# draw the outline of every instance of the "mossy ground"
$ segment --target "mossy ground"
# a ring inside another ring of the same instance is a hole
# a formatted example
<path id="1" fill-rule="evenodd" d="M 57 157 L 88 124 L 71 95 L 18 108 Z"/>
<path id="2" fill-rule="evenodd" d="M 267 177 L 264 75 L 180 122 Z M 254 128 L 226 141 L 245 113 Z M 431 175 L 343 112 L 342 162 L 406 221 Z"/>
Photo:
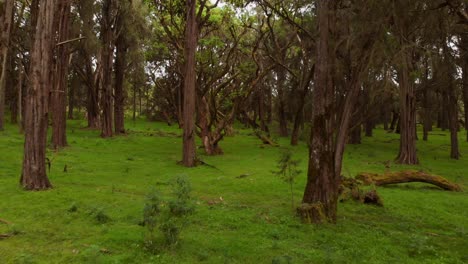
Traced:
<path id="1" fill-rule="evenodd" d="M 0 217 L 14 224 L 8 226 L 0 223 L 0 233 L 15 232 L 15 236 L 0 241 L 0 263 L 283 263 L 468 263 L 468 197 L 466 192 L 458 193 L 447 192 L 422 184 L 407 184 L 377 189 L 384 202 L 384 207 L 369 206 L 350 201 L 340 203 L 338 224 L 303 225 L 293 214 L 287 185 L 271 173 L 282 148 L 262 146 L 260 141 L 247 130 L 238 130 L 237 136 L 225 138 L 221 145 L 226 155 L 214 157 L 200 156 L 205 162 L 215 167 L 205 166 L 189 169 L 176 165 L 181 156 L 181 138 L 173 136 L 181 132 L 175 127 L 169 127 L 164 124 L 141 121 L 126 123 L 128 130 L 144 132 L 107 139 L 98 138 L 99 132 L 82 129 L 85 121 L 71 121 L 69 125 L 68 139 L 70 146 L 58 153 L 49 151 L 48 156 L 52 162 L 49 177 L 55 188 L 42 192 L 25 192 L 18 185 L 22 159 L 23 137 L 13 125 L 0 134 Z M 360 171 L 379 172 L 412 168 L 421 169 L 444 176 L 468 188 L 468 145 L 460 132 L 462 157 L 460 161 L 449 160 L 449 136 L 446 132 L 435 131 L 430 135 L 429 142 L 417 142 L 421 166 L 411 167 L 395 165 L 392 161 L 398 152 L 399 136 L 377 129 L 373 138 L 364 138 L 363 144 L 347 146 L 342 174 L 353 176 Z M 156 256 L 147 252 L 142 247 L 144 227 L 140 226 L 146 193 L 154 186 L 164 195 L 171 193 L 168 183 L 178 174 L 187 174 L 191 180 L 196 208 L 189 227 L 182 231 L 180 243 L 174 249 L 162 249 Z M 302 159 L 301 168 L 303 172 L 295 186 L 296 203 L 300 201 L 306 178 L 307 154 L 306 143 L 294 148 L 296 158 Z M 100 221 L 96 215 L 108 215 L 108 221 Z M 281 146 L 288 146 L 288 139 L 279 139 Z"/>

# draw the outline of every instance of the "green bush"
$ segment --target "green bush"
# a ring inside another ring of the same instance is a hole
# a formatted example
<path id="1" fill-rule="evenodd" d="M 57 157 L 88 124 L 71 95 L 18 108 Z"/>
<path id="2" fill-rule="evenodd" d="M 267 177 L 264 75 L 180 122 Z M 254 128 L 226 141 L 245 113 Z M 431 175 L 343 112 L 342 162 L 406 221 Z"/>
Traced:
<path id="1" fill-rule="evenodd" d="M 167 201 L 163 200 L 157 190 L 154 187 L 147 196 L 144 209 L 144 218 L 143 222 L 146 229 L 145 232 L 144 242 L 146 249 L 153 252 L 157 252 L 159 247 L 158 239 L 161 235 L 163 239 L 163 245 L 168 246 L 174 246 L 178 244 L 181 231 L 188 223 L 188 218 L 194 211 L 194 207 L 190 197 L 191 185 L 186 176 L 177 176 L 172 185 L 173 191 L 173 198 Z M 160 236 L 158 236 L 158 231 L 160 231 Z M 169 206 L 163 206 L 167 204 Z"/>

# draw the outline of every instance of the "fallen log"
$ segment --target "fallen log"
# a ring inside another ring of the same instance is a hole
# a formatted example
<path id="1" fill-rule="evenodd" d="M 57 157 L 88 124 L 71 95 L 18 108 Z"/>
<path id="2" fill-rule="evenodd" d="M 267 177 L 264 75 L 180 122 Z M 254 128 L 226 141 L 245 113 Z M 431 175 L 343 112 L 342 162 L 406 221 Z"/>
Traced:
<path id="1" fill-rule="evenodd" d="M 8 221 L 0 218 L 0 223 L 4 223 L 5 224 L 10 225 L 12 224 Z"/>
<path id="2" fill-rule="evenodd" d="M 277 147 L 279 146 L 279 144 L 275 142 L 270 138 L 262 132 L 258 130 L 256 130 L 255 133 L 256 136 L 261 140 L 263 144 L 272 146 Z"/>
<path id="3" fill-rule="evenodd" d="M 383 174 L 367 173 L 362 173 L 358 174 L 356 178 L 362 182 L 367 185 L 374 184 L 378 186 L 386 185 L 391 184 L 396 184 L 414 182 L 421 182 L 431 184 L 439 187 L 445 190 L 452 191 L 462 191 L 461 187 L 457 184 L 453 183 L 442 177 L 437 175 L 432 175 L 422 171 L 413 171 L 409 170 L 409 171 L 392 172 L 388 172 Z"/>
<path id="4" fill-rule="evenodd" d="M 9 238 L 13 236 L 13 234 L 0 234 L 0 239 L 2 239 Z"/>

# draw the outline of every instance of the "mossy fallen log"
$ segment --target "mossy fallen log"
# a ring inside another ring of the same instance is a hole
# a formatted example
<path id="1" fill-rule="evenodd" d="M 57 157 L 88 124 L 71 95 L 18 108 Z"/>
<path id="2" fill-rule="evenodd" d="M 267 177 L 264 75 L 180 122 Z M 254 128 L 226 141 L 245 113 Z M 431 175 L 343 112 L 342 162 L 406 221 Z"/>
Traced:
<path id="1" fill-rule="evenodd" d="M 367 173 L 360 173 L 356 178 L 366 185 L 374 184 L 377 186 L 392 184 L 408 183 L 413 182 L 419 182 L 431 184 L 439 187 L 445 190 L 452 191 L 462 191 L 461 187 L 457 184 L 453 183 L 442 177 L 437 175 L 432 175 L 422 171 L 417 171 L 407 170 L 409 171 L 392 172 L 388 172 L 383 174 Z"/>

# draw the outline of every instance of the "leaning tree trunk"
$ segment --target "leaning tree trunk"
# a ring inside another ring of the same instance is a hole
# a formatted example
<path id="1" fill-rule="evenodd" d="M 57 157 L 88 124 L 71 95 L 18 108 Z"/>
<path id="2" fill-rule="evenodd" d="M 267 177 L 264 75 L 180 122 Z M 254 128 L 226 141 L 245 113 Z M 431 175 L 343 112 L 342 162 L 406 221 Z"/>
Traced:
<path id="1" fill-rule="evenodd" d="M 4 13 L 0 20 L 0 27 L 2 31 L 0 37 L 0 74 L 0 131 L 4 129 L 5 103 L 6 86 L 7 70 L 7 64 L 10 46 L 10 37 L 13 20 L 14 4 L 14 0 L 5 0 L 4 5 Z"/>
<path id="2" fill-rule="evenodd" d="M 410 54 L 407 51 L 402 53 L 401 64 L 398 71 L 398 79 L 400 90 L 400 148 L 398 156 L 396 159 L 398 163 L 405 164 L 418 164 L 419 162 L 417 157 L 416 148 L 416 100 L 414 88 L 414 83 L 411 79 L 410 75 L 411 71 L 409 67 L 412 63 Z"/>
<path id="3" fill-rule="evenodd" d="M 46 172 L 46 148 L 48 121 L 49 99 L 49 90 L 52 85 L 50 72 L 52 71 L 53 64 L 52 59 L 54 36 L 54 16 L 56 4 L 56 0 L 42 0 L 39 8 L 35 39 L 32 49 L 31 59 L 30 80 L 26 103 L 24 155 L 22 173 L 20 182 L 23 187 L 28 190 L 41 190 L 51 188 L 52 186 L 49 181 Z"/>
<path id="4" fill-rule="evenodd" d="M 333 129 L 333 110 L 334 89 L 331 75 L 332 59 L 332 53 L 330 47 L 330 27 L 333 23 L 334 13 L 330 7 L 335 6 L 335 1 L 318 0 L 318 17 L 319 37 L 317 41 L 317 57 L 315 77 L 315 85 L 313 93 L 313 112 L 312 121 L 311 142 L 309 150 L 309 161 L 307 182 L 303 198 L 303 203 L 298 212 L 304 220 L 311 221 L 317 223 L 325 221 L 336 221 L 338 195 L 338 191 L 340 176 L 335 174 L 335 161 Z"/>
<path id="5" fill-rule="evenodd" d="M 69 63 L 69 49 L 67 44 L 57 46 L 56 51 L 56 57 L 54 79 L 54 88 L 51 94 L 52 118 L 53 129 L 52 130 L 52 147 L 55 149 L 63 148 L 67 145 L 66 132 L 66 95 L 68 83 Z M 58 28 L 58 41 L 61 42 L 68 40 L 69 36 L 71 3 L 69 0 L 60 0 L 58 7 L 58 14 L 59 16 L 56 21 L 59 21 Z"/>
<path id="6" fill-rule="evenodd" d="M 196 52 L 198 37 L 198 27 L 196 17 L 196 0 L 187 0 L 187 11 L 185 53 L 185 63 L 186 65 L 184 83 L 184 92 L 183 97 L 184 101 L 183 114 L 183 157 L 182 162 L 185 167 L 192 167 L 196 166 L 195 125 L 195 112 L 196 90 Z"/>
<path id="7" fill-rule="evenodd" d="M 118 38 L 116 43 L 116 47 L 115 72 L 115 93 L 114 114 L 114 118 L 115 134 L 125 134 L 125 130 L 124 121 L 125 117 L 124 113 L 125 97 L 124 85 L 125 75 L 126 60 L 127 46 L 125 42 L 125 38 L 121 32 Z"/>
<path id="8" fill-rule="evenodd" d="M 114 0 L 105 0 L 102 9 L 103 13 L 101 28 L 102 39 L 101 62 L 101 87 L 102 91 L 101 100 L 102 111 L 101 116 L 101 137 L 106 138 L 113 136 L 112 123 L 112 70 L 114 47 L 113 43 L 112 12 Z"/>

